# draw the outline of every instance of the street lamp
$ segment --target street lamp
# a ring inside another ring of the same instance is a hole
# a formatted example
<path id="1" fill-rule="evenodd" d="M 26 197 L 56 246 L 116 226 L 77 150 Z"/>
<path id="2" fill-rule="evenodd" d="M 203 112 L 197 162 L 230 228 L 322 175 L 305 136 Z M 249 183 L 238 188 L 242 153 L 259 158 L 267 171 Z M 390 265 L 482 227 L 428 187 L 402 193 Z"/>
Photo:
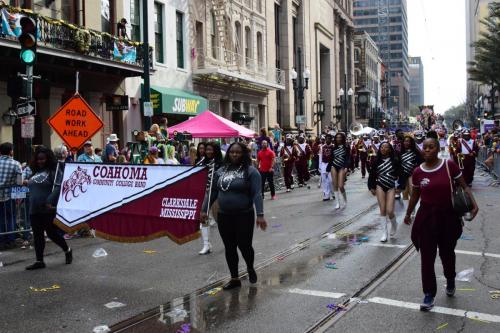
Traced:
<path id="1" fill-rule="evenodd" d="M 297 99 L 298 99 L 299 105 L 298 117 L 296 118 L 296 122 L 300 130 L 300 124 L 305 123 L 305 120 L 303 119 L 304 113 L 304 90 L 307 90 L 310 77 L 310 70 L 306 69 L 302 72 L 301 48 L 300 47 L 297 49 L 298 69 L 298 73 L 294 68 L 290 72 L 290 76 L 292 80 L 294 92 Z"/>
<path id="2" fill-rule="evenodd" d="M 340 88 L 338 92 L 338 96 L 339 96 L 342 107 L 342 116 L 345 117 L 345 127 L 346 133 L 349 128 L 349 124 L 348 103 L 348 98 L 350 102 L 350 100 L 354 94 L 354 92 L 352 88 L 347 89 L 347 74 L 345 74 L 344 79 L 344 88 Z M 346 95 L 347 92 L 347 97 Z"/>
<path id="3" fill-rule="evenodd" d="M 9 110 L 3 114 L 2 115 L 2 121 L 8 126 L 13 126 L 15 123 L 17 118 L 17 114 L 14 112 L 12 108 L 9 108 Z"/>
<path id="4" fill-rule="evenodd" d="M 325 110 L 325 100 L 322 99 L 321 92 L 318 92 L 318 100 L 313 103 L 316 105 L 317 109 L 316 113 L 314 114 L 316 117 L 317 134 L 319 137 L 320 133 L 320 122 L 322 122 L 322 119 L 325 113 L 324 108 Z"/>

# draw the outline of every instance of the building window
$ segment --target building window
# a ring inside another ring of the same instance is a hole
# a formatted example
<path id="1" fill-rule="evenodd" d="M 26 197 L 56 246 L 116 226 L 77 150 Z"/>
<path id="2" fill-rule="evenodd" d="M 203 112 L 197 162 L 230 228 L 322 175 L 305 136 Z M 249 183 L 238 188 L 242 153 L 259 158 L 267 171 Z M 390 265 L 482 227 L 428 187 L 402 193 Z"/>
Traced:
<path id="1" fill-rule="evenodd" d="M 260 13 L 262 13 L 262 0 L 257 0 L 257 11 Z"/>
<path id="2" fill-rule="evenodd" d="M 114 13 L 114 0 L 101 0 L 101 28 L 102 32 L 106 32 L 112 34 L 114 34 L 114 27 L 113 22 L 115 22 Z M 71 14 L 67 14 L 70 16 L 71 18 Z"/>
<path id="3" fill-rule="evenodd" d="M 212 56 L 215 60 L 217 57 L 217 37 L 216 39 L 217 33 L 217 26 L 215 13 L 212 9 L 211 13 L 211 17 L 210 32 L 211 42 Z"/>
<path id="4" fill-rule="evenodd" d="M 251 59 L 253 58 L 252 45 L 251 31 L 249 27 L 245 27 L 245 52 L 246 64 L 247 66 L 251 64 Z"/>
<path id="5" fill-rule="evenodd" d="M 263 33 L 259 32 L 257 34 L 257 59 L 259 68 L 261 68 L 263 65 L 263 43 L 262 34 Z"/>
<path id="6" fill-rule="evenodd" d="M 184 33 L 183 23 L 184 15 L 180 12 L 176 12 L 176 36 L 177 58 L 177 67 L 180 68 L 184 68 L 184 46 L 183 31 Z"/>
<path id="7" fill-rule="evenodd" d="M 236 21 L 235 24 L 235 30 L 236 34 L 235 39 L 236 43 L 235 44 L 236 53 L 240 54 L 241 50 L 242 38 L 242 31 L 240 22 Z"/>
<path id="8" fill-rule="evenodd" d="M 164 63 L 164 57 L 163 34 L 163 4 L 155 2 L 154 5 L 154 21 L 155 43 L 155 56 L 156 62 Z"/>
<path id="9" fill-rule="evenodd" d="M 141 13 L 140 5 L 140 0 L 130 0 L 130 12 L 131 36 L 132 40 L 137 41 L 141 41 L 140 20 L 140 11 Z"/>

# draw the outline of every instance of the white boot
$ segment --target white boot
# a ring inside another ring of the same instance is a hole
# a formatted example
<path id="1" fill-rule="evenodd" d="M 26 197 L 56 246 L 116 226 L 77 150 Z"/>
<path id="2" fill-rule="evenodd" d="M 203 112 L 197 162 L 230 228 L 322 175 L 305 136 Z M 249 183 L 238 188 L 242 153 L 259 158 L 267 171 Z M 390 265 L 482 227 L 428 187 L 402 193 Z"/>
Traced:
<path id="1" fill-rule="evenodd" d="M 200 255 L 204 255 L 210 253 L 211 251 L 211 245 L 209 241 L 209 233 L 210 227 L 206 226 L 201 226 L 201 231 L 203 243 L 203 247 L 201 251 L 199 253 Z"/>
<path id="2" fill-rule="evenodd" d="M 386 217 L 382 217 L 381 222 L 382 231 L 382 235 L 380 241 L 381 242 L 387 242 L 388 236 L 388 220 Z"/>
<path id="3" fill-rule="evenodd" d="M 334 208 L 337 209 L 341 208 L 340 207 L 340 192 L 336 191 L 338 192 L 335 192 Z"/>
<path id="4" fill-rule="evenodd" d="M 393 237 L 395 236 L 397 231 L 398 225 L 397 221 L 395 216 L 392 217 L 394 218 L 387 218 L 390 222 L 391 223 L 391 227 L 390 236 Z"/>
<path id="5" fill-rule="evenodd" d="M 216 223 L 215 219 L 211 216 L 209 218 L 209 226 L 215 226 L 216 224 Z"/>
<path id="6" fill-rule="evenodd" d="M 341 192 L 341 199 L 342 199 L 341 203 L 341 207 L 342 209 L 346 207 L 347 201 L 347 199 L 346 192 Z"/>

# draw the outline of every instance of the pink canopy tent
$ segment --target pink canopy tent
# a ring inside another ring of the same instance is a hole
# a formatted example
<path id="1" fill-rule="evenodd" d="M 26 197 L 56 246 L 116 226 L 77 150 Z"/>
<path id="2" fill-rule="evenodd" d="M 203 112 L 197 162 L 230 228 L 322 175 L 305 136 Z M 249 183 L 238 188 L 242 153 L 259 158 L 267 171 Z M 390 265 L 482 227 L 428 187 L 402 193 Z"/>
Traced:
<path id="1" fill-rule="evenodd" d="M 174 126 L 168 128 L 169 136 L 173 137 L 174 131 L 181 132 L 187 132 L 191 134 L 193 138 L 227 138 L 238 137 L 253 138 L 256 134 L 254 131 L 239 125 L 227 119 L 215 114 L 207 110 L 195 117 Z"/>

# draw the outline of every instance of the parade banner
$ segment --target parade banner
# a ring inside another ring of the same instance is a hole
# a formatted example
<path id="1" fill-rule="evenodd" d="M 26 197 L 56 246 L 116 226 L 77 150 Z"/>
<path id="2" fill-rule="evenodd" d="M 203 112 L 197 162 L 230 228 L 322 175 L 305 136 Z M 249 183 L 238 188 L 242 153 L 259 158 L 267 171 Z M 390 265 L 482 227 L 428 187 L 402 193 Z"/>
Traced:
<path id="1" fill-rule="evenodd" d="M 98 236 L 110 240 L 124 242 L 141 242 L 164 236 L 167 236 L 179 245 L 199 237 L 199 217 L 207 180 L 207 171 L 205 167 L 154 165 L 132 165 L 77 163 L 66 163 L 58 203 L 55 223 L 63 229 L 69 232 L 88 227 L 95 229 Z"/>

